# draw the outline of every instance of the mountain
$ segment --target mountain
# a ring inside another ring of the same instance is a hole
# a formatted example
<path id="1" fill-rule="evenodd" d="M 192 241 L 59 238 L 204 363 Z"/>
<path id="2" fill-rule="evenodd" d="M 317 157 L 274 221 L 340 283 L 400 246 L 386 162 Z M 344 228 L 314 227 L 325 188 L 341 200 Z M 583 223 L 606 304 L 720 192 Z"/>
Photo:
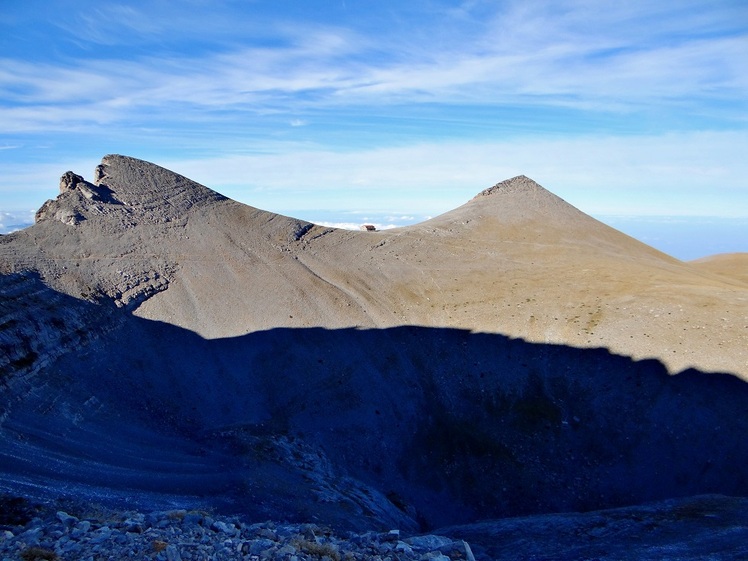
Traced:
<path id="1" fill-rule="evenodd" d="M 95 184 L 76 182 L 84 189 L 69 188 L 39 211 L 37 224 L 4 240 L 16 265 L 30 264 L 55 288 L 74 297 L 99 295 L 135 311 L 135 315 L 184 327 L 208 338 L 230 337 L 277 327 L 389 327 L 399 325 L 453 327 L 520 337 L 528 341 L 606 348 L 629 357 L 659 359 L 674 373 L 691 367 L 748 377 L 748 336 L 744 329 L 745 286 L 705 273 L 705 268 L 677 261 L 585 215 L 527 178 L 517 177 L 486 190 L 461 207 L 421 224 L 383 232 L 357 232 L 326 228 L 243 205 L 155 165 L 120 156 L 106 156 L 96 172 Z"/>
<path id="2" fill-rule="evenodd" d="M 43 205 L 33 226 L 0 238 L 0 491 L 46 498 L 59 495 L 135 506 L 182 505 L 241 512 L 257 517 L 320 521 L 343 528 L 432 528 L 506 516 L 601 509 L 703 493 L 747 494 L 745 433 L 748 428 L 748 285 L 743 278 L 671 258 L 589 217 L 522 175 L 486 189 L 462 206 L 421 224 L 379 232 L 335 230 L 243 205 L 159 166 L 124 156 L 105 156 L 90 182 L 71 171 L 62 176 L 59 196 Z"/>

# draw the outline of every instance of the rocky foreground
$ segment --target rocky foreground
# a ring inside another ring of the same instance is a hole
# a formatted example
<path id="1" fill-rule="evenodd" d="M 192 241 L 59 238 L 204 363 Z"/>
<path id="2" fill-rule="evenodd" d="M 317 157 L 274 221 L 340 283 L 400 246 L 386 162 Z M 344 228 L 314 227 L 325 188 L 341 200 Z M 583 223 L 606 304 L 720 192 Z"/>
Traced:
<path id="1" fill-rule="evenodd" d="M 12 526 L 4 532 L 0 548 L 3 559 L 45 560 L 58 559 L 83 560 L 116 559 L 151 559 L 171 561 L 247 559 L 252 561 L 278 559 L 297 561 L 317 559 L 332 561 L 368 559 L 433 560 L 462 559 L 475 560 L 470 547 L 465 541 L 434 535 L 403 537 L 397 529 L 386 532 L 371 532 L 339 536 L 328 528 L 314 524 L 247 523 L 235 518 L 215 516 L 203 511 L 175 510 L 145 514 L 133 512 L 97 511 L 75 516 L 61 510 L 40 512 L 25 524 Z"/>
<path id="2" fill-rule="evenodd" d="M 433 534 L 408 536 L 395 529 L 383 532 L 341 533 L 319 524 L 253 523 L 238 517 L 219 516 L 205 511 L 171 510 L 144 514 L 58 504 L 53 507 L 32 507 L 20 499 L 0 499 L 0 560 L 80 560 L 85 561 L 139 559 L 161 561 L 222 560 L 347 561 L 370 560 L 382 561 L 581 560 L 723 560 L 748 558 L 748 500 L 718 496 L 701 496 L 691 498 L 591 513 L 549 515 L 488 521 L 461 527 L 445 528 Z M 73 515 L 59 508 L 77 509 Z"/>

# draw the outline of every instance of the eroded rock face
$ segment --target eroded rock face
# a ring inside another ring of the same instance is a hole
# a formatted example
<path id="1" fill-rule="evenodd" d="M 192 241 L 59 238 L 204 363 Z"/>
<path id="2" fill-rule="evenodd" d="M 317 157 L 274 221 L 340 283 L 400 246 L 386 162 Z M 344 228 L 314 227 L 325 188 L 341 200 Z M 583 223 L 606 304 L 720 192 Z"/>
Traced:
<path id="1" fill-rule="evenodd" d="M 35 219 L 36 223 L 47 219 L 55 219 L 69 226 L 75 226 L 85 219 L 88 213 L 93 212 L 103 213 L 104 206 L 95 206 L 95 203 L 103 203 L 114 204 L 118 202 L 112 195 L 111 191 L 106 185 L 89 183 L 83 177 L 68 170 L 60 179 L 60 196 L 55 200 L 50 200 L 45 203 L 36 214 Z"/>
<path id="2" fill-rule="evenodd" d="M 78 300 L 48 288 L 36 273 L 23 272 L 0 276 L 0 292 L 3 297 L 0 301 L 0 352 L 0 380 L 8 387 L 51 366 L 58 357 L 84 348 L 95 339 L 104 336 L 122 322 L 123 318 L 113 314 L 107 306 L 81 306 Z M 25 390 L 33 392 L 33 384 L 28 384 Z M 0 404 L 0 412 L 5 409 Z"/>
<path id="3" fill-rule="evenodd" d="M 82 176 L 78 175 L 71 171 L 66 171 L 63 175 L 60 180 L 60 193 L 72 191 L 80 184 L 85 185 L 85 181 Z"/>

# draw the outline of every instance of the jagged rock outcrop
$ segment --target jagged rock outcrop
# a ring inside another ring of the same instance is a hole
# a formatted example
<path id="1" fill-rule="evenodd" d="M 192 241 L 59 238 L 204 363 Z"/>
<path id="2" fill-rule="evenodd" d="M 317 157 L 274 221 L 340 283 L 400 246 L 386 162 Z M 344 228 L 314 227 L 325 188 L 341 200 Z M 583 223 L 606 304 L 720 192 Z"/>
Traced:
<path id="1" fill-rule="evenodd" d="M 69 226 L 74 226 L 86 219 L 88 214 L 92 212 L 102 214 L 106 212 L 106 207 L 99 203 L 114 204 L 122 204 L 113 197 L 110 189 L 101 183 L 93 184 L 87 181 L 83 177 L 68 170 L 60 179 L 60 194 L 56 200 L 48 200 L 35 215 L 35 222 L 51 219 L 57 220 Z"/>
<path id="2" fill-rule="evenodd" d="M 353 232 L 323 227 L 240 204 L 168 170 L 133 158 L 106 155 L 90 183 L 71 172 L 64 174 L 59 197 L 43 206 L 35 226 L 0 238 L 0 412 L 0 492 L 87 497 L 136 507 L 182 505 L 304 521 L 311 517 L 339 527 L 434 527 L 502 516 L 605 508 L 702 493 L 745 494 L 748 376 L 748 286 L 741 280 L 678 261 L 597 222 L 524 176 L 504 181 L 450 212 L 415 226 L 380 232 Z"/>

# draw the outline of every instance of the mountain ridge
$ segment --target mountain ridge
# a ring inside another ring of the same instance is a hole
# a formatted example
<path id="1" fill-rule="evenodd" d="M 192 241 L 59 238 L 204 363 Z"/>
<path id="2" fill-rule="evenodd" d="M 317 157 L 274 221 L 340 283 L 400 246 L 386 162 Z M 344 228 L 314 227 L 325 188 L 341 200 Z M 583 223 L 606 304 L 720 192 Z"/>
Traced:
<path id="1" fill-rule="evenodd" d="M 142 317 L 174 323 L 208 337 L 232 336 L 271 327 L 433 325 L 503 333 L 532 341 L 565 343 L 583 347 L 603 346 L 636 358 L 659 358 L 674 372 L 690 368 L 734 373 L 748 379 L 748 337 L 742 328 L 739 307 L 746 304 L 742 286 L 666 255 L 595 220 L 522 175 L 491 187 L 456 209 L 419 224 L 381 232 L 357 232 L 324 227 L 238 203 L 164 168 L 129 157 L 108 155 L 95 173 L 97 184 L 112 200 L 88 198 L 77 189 L 63 191 L 35 226 L 2 238 L 0 270 L 11 273 L 18 267 L 36 269 L 50 286 L 76 297 L 108 299 Z M 86 217 L 74 226 L 54 217 L 66 209 Z"/>

